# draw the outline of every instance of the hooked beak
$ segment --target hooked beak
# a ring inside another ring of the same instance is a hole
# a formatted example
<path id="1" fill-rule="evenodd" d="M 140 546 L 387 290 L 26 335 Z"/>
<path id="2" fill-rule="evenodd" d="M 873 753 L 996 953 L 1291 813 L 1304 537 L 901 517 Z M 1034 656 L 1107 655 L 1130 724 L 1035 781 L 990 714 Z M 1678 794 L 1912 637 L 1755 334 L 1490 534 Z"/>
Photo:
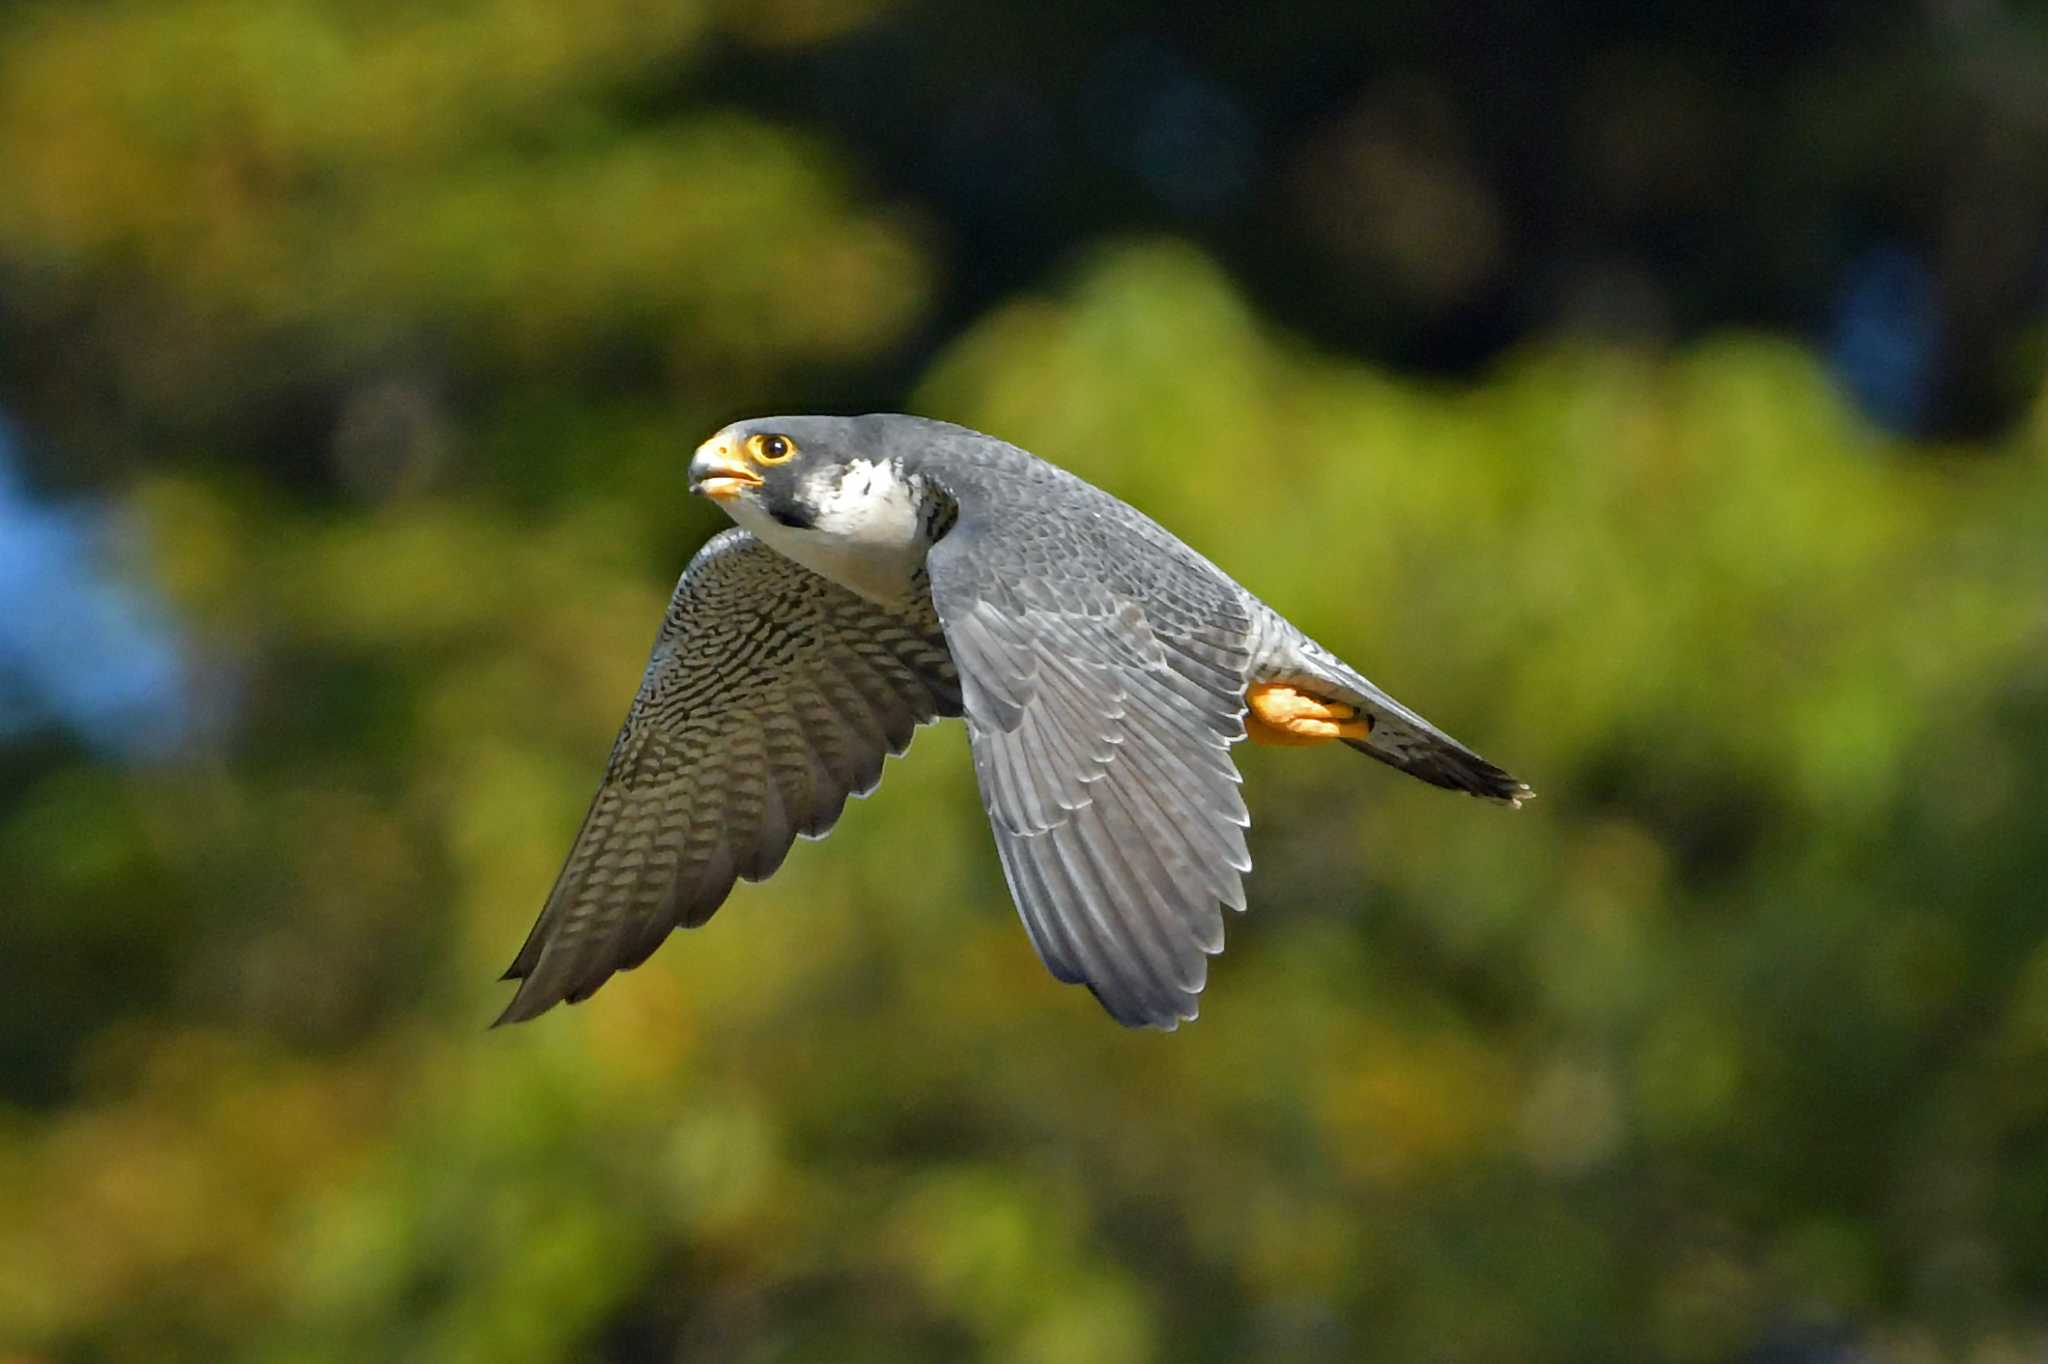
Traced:
<path id="1" fill-rule="evenodd" d="M 696 448 L 688 469 L 690 490 L 721 502 L 737 496 L 746 488 L 759 486 L 762 482 L 760 475 L 745 464 L 728 438 L 715 437 Z"/>

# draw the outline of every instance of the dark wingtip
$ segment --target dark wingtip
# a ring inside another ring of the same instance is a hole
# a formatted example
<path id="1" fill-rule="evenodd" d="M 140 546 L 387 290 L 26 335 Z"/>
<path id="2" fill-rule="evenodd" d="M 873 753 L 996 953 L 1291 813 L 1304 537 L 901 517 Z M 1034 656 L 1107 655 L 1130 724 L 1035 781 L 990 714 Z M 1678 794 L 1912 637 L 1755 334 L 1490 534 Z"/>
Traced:
<path id="1" fill-rule="evenodd" d="M 532 991 L 530 979 L 524 981 L 505 1007 L 489 1026 L 490 1031 L 506 1025 L 527 1021 L 544 1013 L 558 1003 L 559 999 L 538 996 Z"/>

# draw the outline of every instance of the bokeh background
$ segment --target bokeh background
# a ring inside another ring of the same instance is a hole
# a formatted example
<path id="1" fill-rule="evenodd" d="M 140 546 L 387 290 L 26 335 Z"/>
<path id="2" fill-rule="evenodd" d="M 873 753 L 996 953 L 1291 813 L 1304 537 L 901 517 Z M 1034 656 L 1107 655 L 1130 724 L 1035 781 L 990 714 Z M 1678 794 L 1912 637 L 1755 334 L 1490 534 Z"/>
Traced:
<path id="1" fill-rule="evenodd" d="M 2006 1364 L 2048 1354 L 2048 13 L 2015 0 L 1647 3 L 938 4 L 865 0 L 29 0 L 0 16 L 0 1357 L 30 1361 L 1750 1361 L 1754 1364 Z M 568 847 L 679 566 L 720 521 L 681 477 L 696 441 L 741 414 L 908 408 L 1001 433 L 1144 506 L 1377 679 L 1543 791 L 1518 815 L 1427 789 L 1346 753 L 1243 752 L 1258 868 L 1197 1022 L 1173 1035 L 1126 1033 L 1039 968 L 1007 902 L 957 724 L 930 730 L 838 831 L 586 1005 L 488 1034 L 510 960 Z"/>

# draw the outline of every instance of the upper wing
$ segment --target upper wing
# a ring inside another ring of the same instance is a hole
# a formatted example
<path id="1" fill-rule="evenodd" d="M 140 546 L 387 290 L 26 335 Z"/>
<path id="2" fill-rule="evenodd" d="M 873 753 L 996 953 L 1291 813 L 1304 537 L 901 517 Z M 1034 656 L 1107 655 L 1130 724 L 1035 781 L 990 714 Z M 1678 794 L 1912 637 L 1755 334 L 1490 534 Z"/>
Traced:
<path id="1" fill-rule="evenodd" d="M 1118 1022 L 1167 1028 L 1195 1015 L 1210 955 L 1223 947 L 1221 904 L 1242 908 L 1248 819 L 1229 747 L 1243 736 L 1249 625 L 1235 594 L 1212 590 L 1193 564 L 1160 563 L 1169 548 L 1125 527 L 1124 538 L 1099 519 L 1079 535 L 1054 512 L 981 515 L 963 499 L 960 522 L 927 556 L 933 596 L 957 665 L 977 777 L 1013 898 L 1039 954 L 1058 979 L 1086 983 Z M 1130 557 L 1146 585 L 1137 589 L 1109 565 Z"/>
<path id="2" fill-rule="evenodd" d="M 729 530 L 710 541 L 686 567 L 666 613 L 646 673 L 576 841 L 534 928 L 505 977 L 523 981 L 499 1023 L 527 1019 L 559 1002 L 583 1000 L 615 971 L 636 966 L 675 928 L 700 925 L 718 908 L 738 876 L 758 881 L 777 869 L 796 836 L 820 837 L 833 826 L 848 796 L 873 789 L 886 755 L 903 752 L 918 725 L 960 711 L 957 677 L 929 602 L 893 611 L 863 599 L 777 554 L 743 531 Z"/>

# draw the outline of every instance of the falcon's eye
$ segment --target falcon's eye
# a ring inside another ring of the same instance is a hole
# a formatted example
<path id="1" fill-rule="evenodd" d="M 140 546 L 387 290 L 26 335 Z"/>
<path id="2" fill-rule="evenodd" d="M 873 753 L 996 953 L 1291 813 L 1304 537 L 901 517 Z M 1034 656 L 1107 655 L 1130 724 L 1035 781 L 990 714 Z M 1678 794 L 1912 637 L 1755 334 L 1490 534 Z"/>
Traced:
<path id="1" fill-rule="evenodd" d="M 769 465 L 782 463 L 796 454 L 796 443 L 782 434 L 768 434 L 751 436 L 748 442 L 751 454 L 758 463 Z"/>

